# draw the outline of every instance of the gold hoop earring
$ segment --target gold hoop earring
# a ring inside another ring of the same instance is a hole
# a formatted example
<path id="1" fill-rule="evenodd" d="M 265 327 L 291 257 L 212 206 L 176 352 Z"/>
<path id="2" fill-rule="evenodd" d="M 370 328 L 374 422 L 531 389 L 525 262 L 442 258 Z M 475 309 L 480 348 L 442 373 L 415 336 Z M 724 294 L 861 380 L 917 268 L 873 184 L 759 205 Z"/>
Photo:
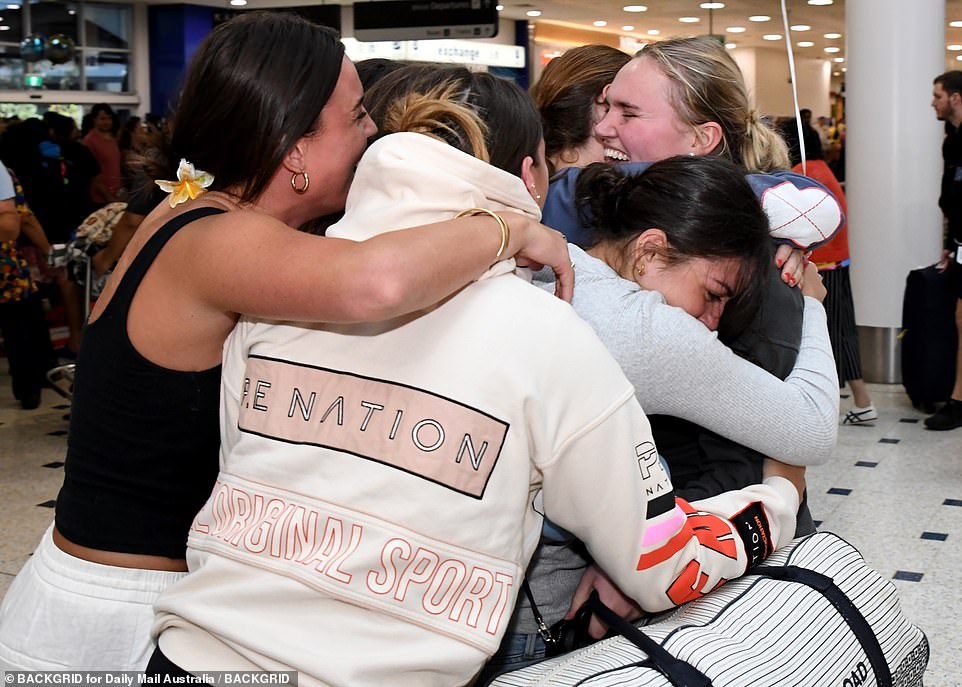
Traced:
<path id="1" fill-rule="evenodd" d="M 306 193 L 309 187 L 309 178 L 307 172 L 302 172 L 298 173 L 292 173 L 291 182 L 292 189 L 298 194 L 302 194 Z M 297 187 L 297 179 L 299 176 L 303 176 L 303 187 Z"/>

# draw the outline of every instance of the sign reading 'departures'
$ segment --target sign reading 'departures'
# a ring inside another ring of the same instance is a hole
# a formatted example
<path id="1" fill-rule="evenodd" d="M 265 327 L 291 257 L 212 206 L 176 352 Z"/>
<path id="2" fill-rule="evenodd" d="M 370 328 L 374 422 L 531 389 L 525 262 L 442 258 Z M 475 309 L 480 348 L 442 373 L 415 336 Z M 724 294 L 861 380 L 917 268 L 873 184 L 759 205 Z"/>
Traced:
<path id="1" fill-rule="evenodd" d="M 498 30 L 498 16 L 495 0 L 372 0 L 357 2 L 353 5 L 354 35 L 358 41 L 412 40 L 455 38 L 489 38 L 495 36 Z"/>

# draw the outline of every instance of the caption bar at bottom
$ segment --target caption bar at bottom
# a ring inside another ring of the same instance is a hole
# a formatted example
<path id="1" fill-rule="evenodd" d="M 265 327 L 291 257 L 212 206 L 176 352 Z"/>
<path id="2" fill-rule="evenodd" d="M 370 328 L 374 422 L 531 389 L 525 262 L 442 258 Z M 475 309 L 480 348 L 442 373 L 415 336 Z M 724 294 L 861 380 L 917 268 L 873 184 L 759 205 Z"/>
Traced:
<path id="1" fill-rule="evenodd" d="M 135 671 L 5 671 L 3 677 L 3 685 L 69 685 L 125 687 L 132 687 L 156 685 L 187 685 L 196 684 L 253 686 L 268 685 L 281 685 L 287 687 L 297 687 L 297 671 L 209 671 L 187 676 L 153 675 Z"/>

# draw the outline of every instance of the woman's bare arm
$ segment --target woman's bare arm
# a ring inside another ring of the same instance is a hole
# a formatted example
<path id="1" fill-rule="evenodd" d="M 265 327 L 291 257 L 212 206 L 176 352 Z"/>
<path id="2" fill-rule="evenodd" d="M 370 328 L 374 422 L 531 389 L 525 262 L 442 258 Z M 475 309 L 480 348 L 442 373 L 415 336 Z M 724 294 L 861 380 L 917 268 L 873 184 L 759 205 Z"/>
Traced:
<path id="1" fill-rule="evenodd" d="M 348 322 L 381 320 L 430 306 L 475 280 L 494 263 L 503 237 L 496 221 L 486 216 L 469 217 L 382 234 L 362 242 L 313 236 L 296 231 L 280 223 L 251 212 L 233 212 L 205 219 L 204 231 L 195 231 L 178 249 L 179 256 L 195 266 L 183 265 L 199 296 L 218 309 L 255 316 L 302 321 Z M 563 235 L 517 213 L 502 213 L 510 226 L 510 240 L 500 259 L 515 256 L 529 263 L 549 265 L 558 276 L 558 296 L 570 301 L 574 276 Z"/>

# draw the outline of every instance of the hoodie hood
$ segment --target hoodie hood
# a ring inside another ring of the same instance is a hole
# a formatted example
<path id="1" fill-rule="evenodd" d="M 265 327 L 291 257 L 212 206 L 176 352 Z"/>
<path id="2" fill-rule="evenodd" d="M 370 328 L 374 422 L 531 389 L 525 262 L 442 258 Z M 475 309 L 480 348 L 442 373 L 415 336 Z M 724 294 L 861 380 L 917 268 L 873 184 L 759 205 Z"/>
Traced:
<path id="1" fill-rule="evenodd" d="M 521 178 L 497 168 L 432 137 L 416 133 L 402 132 L 383 137 L 370 146 L 360 161 L 347 198 L 344 217 L 327 230 L 326 235 L 360 241 L 387 232 L 450 219 L 464 209 L 483 208 L 495 211 L 509 210 L 519 212 L 537 220 L 541 215 L 539 207 L 528 193 Z"/>

